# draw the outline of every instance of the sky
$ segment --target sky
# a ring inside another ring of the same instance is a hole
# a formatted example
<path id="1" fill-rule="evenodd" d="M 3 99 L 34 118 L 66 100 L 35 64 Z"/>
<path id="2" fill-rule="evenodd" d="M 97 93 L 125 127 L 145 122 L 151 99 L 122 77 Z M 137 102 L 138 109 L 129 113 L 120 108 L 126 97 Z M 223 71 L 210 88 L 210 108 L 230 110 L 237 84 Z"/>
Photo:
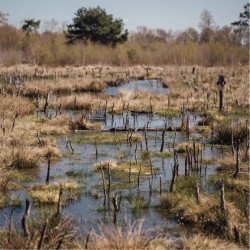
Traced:
<path id="1" fill-rule="evenodd" d="M 216 25 L 221 27 L 225 25 L 230 25 L 230 22 L 237 21 L 239 17 L 239 13 L 243 11 L 243 6 L 248 3 L 248 0 L 0 0 L 0 11 L 9 14 L 8 19 L 9 23 L 19 28 L 23 20 L 32 18 L 41 20 L 42 21 L 54 19 L 59 22 L 58 28 L 62 27 L 63 23 L 71 23 L 75 13 L 79 8 L 83 7 L 87 8 L 100 6 L 101 8 L 105 9 L 108 14 L 112 14 L 114 18 L 121 18 L 124 22 L 124 27 L 130 31 L 136 31 L 138 26 L 144 26 L 150 29 L 160 29 L 176 31 L 182 31 L 190 27 L 197 29 L 201 13 L 206 8 L 212 15 Z"/>

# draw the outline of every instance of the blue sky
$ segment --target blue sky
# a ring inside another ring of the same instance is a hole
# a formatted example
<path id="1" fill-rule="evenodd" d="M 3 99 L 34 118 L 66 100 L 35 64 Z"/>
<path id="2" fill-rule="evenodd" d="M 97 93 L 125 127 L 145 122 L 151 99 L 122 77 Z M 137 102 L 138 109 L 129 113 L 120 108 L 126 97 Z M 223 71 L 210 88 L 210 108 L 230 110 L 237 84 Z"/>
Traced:
<path id="1" fill-rule="evenodd" d="M 192 27 L 198 29 L 198 24 L 201 12 L 206 9 L 211 13 L 217 26 L 230 25 L 231 22 L 238 20 L 239 14 L 243 9 L 243 7 L 249 0 L 0 0 L 0 12 L 9 13 L 8 22 L 20 28 L 22 20 L 31 18 L 40 19 L 41 21 L 50 20 L 53 18 L 60 22 L 60 26 L 64 21 L 71 23 L 77 9 L 84 7 L 94 7 L 99 6 L 105 9 L 108 14 L 112 14 L 116 18 L 121 18 L 124 20 L 125 26 L 129 31 L 136 31 L 137 26 L 145 26 L 152 29 L 159 28 L 167 30 L 180 31 Z"/>

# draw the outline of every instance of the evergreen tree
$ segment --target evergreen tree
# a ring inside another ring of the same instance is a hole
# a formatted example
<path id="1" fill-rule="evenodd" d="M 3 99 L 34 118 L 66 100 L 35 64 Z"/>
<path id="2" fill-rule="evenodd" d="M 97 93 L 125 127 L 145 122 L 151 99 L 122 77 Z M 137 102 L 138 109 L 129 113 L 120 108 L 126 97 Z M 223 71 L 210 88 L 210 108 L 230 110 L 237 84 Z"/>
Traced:
<path id="1" fill-rule="evenodd" d="M 77 41 L 81 41 L 85 42 L 90 41 L 94 43 L 100 43 L 100 44 L 116 46 L 118 43 L 122 43 L 126 41 L 128 36 L 128 30 L 123 31 L 124 24 L 122 19 L 113 19 L 113 15 L 108 15 L 105 10 L 98 7 L 95 8 L 88 8 L 90 9 L 82 8 L 78 9 L 73 20 L 73 24 L 68 25 L 66 36 L 68 43 L 73 43 Z"/>
<path id="2" fill-rule="evenodd" d="M 244 10 L 239 16 L 239 20 L 231 23 L 231 24 L 234 28 L 235 33 L 236 33 L 243 44 L 248 45 L 249 43 L 249 27 L 250 9 L 250 3 L 248 3 L 244 6 Z"/>

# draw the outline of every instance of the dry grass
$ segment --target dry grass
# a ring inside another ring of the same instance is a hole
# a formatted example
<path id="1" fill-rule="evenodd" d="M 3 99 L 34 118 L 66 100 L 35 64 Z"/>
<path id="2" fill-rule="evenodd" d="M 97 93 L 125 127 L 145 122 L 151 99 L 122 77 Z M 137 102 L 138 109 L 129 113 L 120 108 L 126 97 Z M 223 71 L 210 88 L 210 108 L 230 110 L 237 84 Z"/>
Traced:
<path id="1" fill-rule="evenodd" d="M 29 97 L 33 97 L 38 95 L 41 96 L 46 97 L 47 93 L 59 95 L 66 94 L 68 95 L 73 93 L 82 92 L 100 92 L 106 89 L 107 85 L 101 80 L 93 80 L 92 76 L 87 76 L 82 79 L 61 80 L 57 80 L 35 81 L 27 82 L 23 85 L 22 90 L 22 94 Z"/>
<path id="2" fill-rule="evenodd" d="M 182 239 L 183 245 L 183 249 L 192 250 L 197 250 L 201 249 L 212 250 L 216 249 L 217 250 L 223 250 L 227 249 L 229 250 L 246 249 L 232 242 L 229 242 L 218 238 L 214 238 L 210 237 L 200 234 L 197 234 L 191 237 L 184 237 L 183 241 Z"/>
<path id="3" fill-rule="evenodd" d="M 172 193 L 173 194 L 168 194 L 161 197 L 161 202 L 159 208 L 168 210 L 169 211 L 177 216 L 179 222 L 186 224 L 196 225 L 200 229 L 215 235 L 228 239 L 234 239 L 234 226 L 239 227 L 240 237 L 245 237 L 246 232 L 248 232 L 248 227 L 244 220 L 241 216 L 240 210 L 235 207 L 230 201 L 226 201 L 226 210 L 224 211 L 221 210 L 219 199 L 215 197 L 209 196 L 205 196 L 200 193 L 200 200 L 199 204 L 194 197 L 189 197 L 185 195 L 178 194 Z"/>
<path id="4" fill-rule="evenodd" d="M 92 94 L 88 94 L 84 93 L 86 94 L 77 95 L 63 96 L 51 101 L 49 105 L 52 108 L 58 109 L 59 107 L 63 109 L 76 110 L 90 110 L 97 109 L 101 107 L 104 107 L 105 103 L 105 100 L 102 100 L 99 96 Z"/>
<path id="5" fill-rule="evenodd" d="M 14 96 L 4 95 L 6 96 L 1 96 L 0 101 L 0 114 L 2 115 L 3 119 L 10 119 L 12 122 L 17 112 L 18 114 L 18 116 L 23 116 L 31 114 L 34 112 L 34 108 L 35 108 L 34 104 L 29 100 L 28 99 Z"/>
<path id="6" fill-rule="evenodd" d="M 132 224 L 128 224 L 125 228 L 119 227 L 112 225 L 101 225 L 99 228 L 100 234 L 95 232 L 91 233 L 90 240 L 88 248 L 93 249 L 152 249 L 159 249 L 159 247 L 166 249 L 170 249 L 173 245 L 171 241 L 153 239 L 150 235 L 150 230 L 146 231 L 143 231 L 143 220 L 137 220 Z"/>
<path id="7" fill-rule="evenodd" d="M 32 222 L 28 224 L 30 232 L 30 237 L 24 237 L 21 228 L 15 229 L 12 224 L 12 230 L 10 231 L 6 228 L 0 230 L 0 249 L 35 249 L 39 248 L 48 249 L 60 249 L 58 248 L 68 249 L 77 248 L 78 244 L 77 237 L 77 229 L 73 226 L 73 222 L 70 218 L 63 216 L 52 215 L 41 218 L 40 221 L 32 219 Z M 43 236 L 42 245 L 40 243 Z M 31 228 L 30 224 L 34 225 Z M 46 228 L 46 230 L 43 229 Z"/>

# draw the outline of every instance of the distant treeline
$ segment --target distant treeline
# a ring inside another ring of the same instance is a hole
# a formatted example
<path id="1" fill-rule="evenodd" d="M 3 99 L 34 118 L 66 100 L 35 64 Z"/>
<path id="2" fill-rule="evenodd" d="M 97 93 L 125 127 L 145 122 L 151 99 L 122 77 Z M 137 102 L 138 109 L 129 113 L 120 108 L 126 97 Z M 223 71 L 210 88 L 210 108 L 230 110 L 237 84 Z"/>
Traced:
<path id="1" fill-rule="evenodd" d="M 8 24 L 0 26 L 0 64 L 5 65 L 11 65 L 25 63 L 54 66 L 73 65 L 108 64 L 108 65 L 125 66 L 138 64 L 151 65 L 200 65 L 207 66 L 247 64 L 249 60 L 248 46 L 244 45 L 233 30 L 227 26 L 210 30 L 208 34 L 200 33 L 197 30 L 190 28 L 182 32 L 173 32 L 160 29 L 152 30 L 145 27 L 139 27 L 136 32 L 130 34 L 127 42 L 114 47 L 90 43 L 85 44 L 81 42 L 70 45 L 67 44 L 64 32 L 56 32 L 46 31 L 42 33 L 34 32 L 25 32 Z"/>

